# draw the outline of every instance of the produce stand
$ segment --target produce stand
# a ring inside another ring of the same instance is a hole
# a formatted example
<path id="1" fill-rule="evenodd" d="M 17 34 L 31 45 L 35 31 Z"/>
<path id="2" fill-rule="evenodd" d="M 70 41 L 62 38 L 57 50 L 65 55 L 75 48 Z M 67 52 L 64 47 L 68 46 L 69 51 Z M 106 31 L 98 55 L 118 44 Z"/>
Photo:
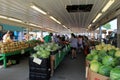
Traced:
<path id="1" fill-rule="evenodd" d="M 1 56 L 0 60 L 3 60 L 3 63 L 5 69 L 7 66 L 7 56 L 10 56 L 20 54 L 22 52 L 19 50 L 16 51 L 7 53 L 1 53 L 0 56 Z"/>
<path id="2" fill-rule="evenodd" d="M 25 52 L 33 50 L 30 48 L 25 48 L 25 49 L 13 51 L 13 52 L 4 53 L 0 53 L 0 61 L 3 60 L 4 69 L 5 68 L 7 67 L 7 56 L 10 56 L 20 54 L 24 54 Z M 24 53 L 23 52 L 24 50 Z"/>
<path id="3" fill-rule="evenodd" d="M 4 60 L 3 61 L 4 68 L 8 67 L 7 66 L 7 59 L 8 57 L 12 58 L 12 57 L 18 60 L 19 62 L 19 58 L 22 56 L 20 55 L 27 54 L 26 52 L 32 53 L 31 52 L 33 51 L 33 47 L 36 46 L 36 45 L 42 43 L 38 40 L 32 40 L 27 42 L 23 41 L 19 42 L 5 43 L 2 43 L 1 41 L 0 46 L 0 61 Z"/>
<path id="4" fill-rule="evenodd" d="M 68 45 L 63 46 L 61 49 L 54 51 L 52 51 L 50 56 L 51 70 L 51 76 L 53 76 L 54 72 L 54 71 L 59 65 L 64 58 L 67 53 L 69 52 L 70 48 L 70 46 Z"/>

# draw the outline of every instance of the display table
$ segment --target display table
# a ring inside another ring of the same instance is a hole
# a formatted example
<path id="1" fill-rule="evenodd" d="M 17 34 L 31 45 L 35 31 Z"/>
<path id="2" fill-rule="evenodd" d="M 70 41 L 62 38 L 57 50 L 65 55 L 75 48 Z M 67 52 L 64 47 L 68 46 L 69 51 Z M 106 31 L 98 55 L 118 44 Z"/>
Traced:
<path id="1" fill-rule="evenodd" d="M 5 68 L 7 67 L 7 56 L 10 56 L 19 54 L 23 54 L 28 51 L 31 51 L 33 49 L 31 48 L 25 48 L 25 49 L 13 51 L 13 52 L 4 53 L 0 53 L 0 61 L 3 60 L 4 69 Z"/>
<path id="2" fill-rule="evenodd" d="M 54 72 L 54 71 L 59 65 L 64 58 L 66 54 L 67 56 L 68 51 L 69 53 L 70 47 L 69 45 L 65 45 L 65 46 L 60 49 L 59 49 L 55 51 L 51 52 L 50 58 L 51 68 L 51 76 L 53 76 Z"/>

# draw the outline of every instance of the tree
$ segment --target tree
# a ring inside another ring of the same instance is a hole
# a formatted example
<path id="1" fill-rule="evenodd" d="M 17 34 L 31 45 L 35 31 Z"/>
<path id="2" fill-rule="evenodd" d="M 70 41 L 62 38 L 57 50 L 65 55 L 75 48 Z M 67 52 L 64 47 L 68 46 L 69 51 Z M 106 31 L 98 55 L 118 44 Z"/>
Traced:
<path id="1" fill-rule="evenodd" d="M 111 29 L 111 24 L 109 23 L 105 23 L 107 24 L 103 25 L 103 28 L 107 29 Z"/>

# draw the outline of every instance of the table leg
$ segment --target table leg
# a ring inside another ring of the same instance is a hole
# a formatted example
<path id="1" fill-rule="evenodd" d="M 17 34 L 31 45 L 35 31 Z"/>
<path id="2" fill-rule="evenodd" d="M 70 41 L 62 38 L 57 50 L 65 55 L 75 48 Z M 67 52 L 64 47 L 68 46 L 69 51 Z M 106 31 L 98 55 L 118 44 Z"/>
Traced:
<path id="1" fill-rule="evenodd" d="M 51 76 L 53 76 L 54 72 L 54 55 L 51 55 L 50 59 L 51 67 Z"/>
<path id="2" fill-rule="evenodd" d="M 7 66 L 7 59 L 5 55 L 3 59 L 4 68 L 8 67 Z"/>

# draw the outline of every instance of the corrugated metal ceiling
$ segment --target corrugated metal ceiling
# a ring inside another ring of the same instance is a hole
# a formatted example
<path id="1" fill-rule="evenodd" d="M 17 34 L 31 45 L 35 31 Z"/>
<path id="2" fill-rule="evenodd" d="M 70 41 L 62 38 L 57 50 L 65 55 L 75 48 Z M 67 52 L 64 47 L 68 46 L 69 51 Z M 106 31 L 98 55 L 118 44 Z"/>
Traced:
<path id="1" fill-rule="evenodd" d="M 45 11 L 50 15 L 54 17 L 58 20 L 63 24 L 69 28 L 72 29 L 73 32 L 80 32 L 86 29 L 83 28 L 87 28 L 89 24 L 90 24 L 97 14 L 97 13 L 101 11 L 101 10 L 106 4 L 109 0 L 0 0 L 0 14 L 20 19 L 26 22 L 29 22 L 37 24 L 46 28 L 47 27 L 51 28 L 55 30 L 60 31 L 67 30 L 63 28 L 62 25 L 58 24 L 52 20 L 47 16 L 40 13 L 32 9 L 30 6 L 31 3 L 35 3 L 37 5 Z M 66 9 L 66 5 L 79 5 L 81 4 L 93 4 L 93 7 L 91 11 L 89 12 L 84 12 L 68 13 Z M 114 4 L 110 7 L 110 9 L 105 12 L 101 17 L 99 20 L 104 17 L 106 17 L 106 14 L 110 12 L 114 9 L 116 9 L 120 7 L 120 2 L 119 0 L 115 0 Z"/>

